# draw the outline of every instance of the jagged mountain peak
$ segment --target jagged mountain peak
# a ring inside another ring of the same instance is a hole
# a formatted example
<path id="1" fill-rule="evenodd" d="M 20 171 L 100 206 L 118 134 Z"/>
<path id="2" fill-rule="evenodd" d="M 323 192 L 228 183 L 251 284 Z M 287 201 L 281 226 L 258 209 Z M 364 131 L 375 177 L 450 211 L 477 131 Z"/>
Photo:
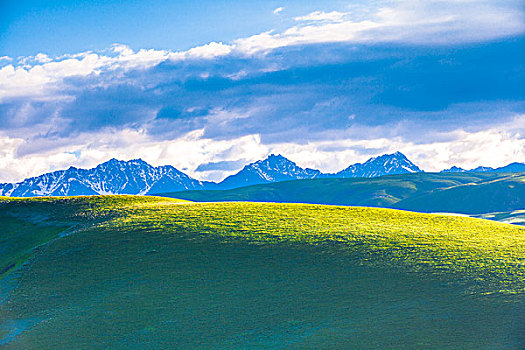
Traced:
<path id="1" fill-rule="evenodd" d="M 0 184 L 0 195 L 25 197 L 34 196 L 82 195 L 103 194 L 154 194 L 185 190 L 208 189 L 227 189 L 251 185 L 291 180 L 331 177 L 345 178 L 350 177 L 374 177 L 388 175 L 421 172 L 421 170 L 400 151 L 371 158 L 365 162 L 353 164 L 336 174 L 324 174 L 317 170 L 302 167 L 280 154 L 270 154 L 264 159 L 248 164 L 239 172 L 226 178 L 221 183 L 203 182 L 194 179 L 170 165 L 154 167 L 140 158 L 126 161 L 113 158 L 91 169 L 86 169 L 71 167 L 66 170 L 53 171 L 36 177 L 32 177 L 15 184 Z M 518 172 L 525 171 L 525 164 L 515 162 L 504 167 L 496 168 L 480 167 L 470 170 L 453 167 L 444 171 L 452 172 L 477 171 L 508 172 Z"/>
<path id="2" fill-rule="evenodd" d="M 422 171 L 402 153 L 398 151 L 391 154 L 386 154 L 368 159 L 366 162 L 353 164 L 336 174 L 334 176 L 343 177 L 374 177 L 386 175 L 401 174 L 418 172 Z"/>
<path id="3" fill-rule="evenodd" d="M 270 154 L 266 159 L 266 161 L 271 162 L 284 162 L 295 163 L 293 162 L 287 158 L 279 154 L 278 155 Z"/>
<path id="4" fill-rule="evenodd" d="M 297 167 L 296 163 L 281 155 L 270 154 L 268 157 L 262 160 L 257 161 L 248 165 L 249 166 L 265 166 L 269 168 L 276 167 Z"/>
<path id="5" fill-rule="evenodd" d="M 408 158 L 402 153 L 398 151 L 395 152 L 390 154 L 384 154 L 379 156 L 373 157 L 372 157 L 365 162 L 365 164 L 371 162 L 373 162 L 379 160 L 394 159 L 407 160 L 408 162 Z"/>
<path id="6" fill-rule="evenodd" d="M 472 172 L 483 172 L 492 171 L 495 169 L 491 167 L 479 166 L 475 168 L 470 170 Z"/>
<path id="7" fill-rule="evenodd" d="M 446 173 L 447 172 L 466 172 L 468 171 L 460 167 L 454 166 L 450 167 L 452 168 L 445 169 L 440 172 L 442 172 Z"/>
<path id="8" fill-rule="evenodd" d="M 506 166 L 495 169 L 494 170 L 494 171 L 505 172 L 524 172 L 525 170 L 525 163 L 524 163 L 515 162 L 511 163 Z"/>
<path id="9" fill-rule="evenodd" d="M 135 159 L 133 159 L 126 162 L 128 164 L 137 164 L 146 165 L 150 166 L 150 164 L 139 158 Z"/>
<path id="10" fill-rule="evenodd" d="M 99 165 L 99 166 L 108 165 L 112 165 L 125 163 L 125 161 L 119 160 L 115 158 L 112 158 L 100 164 Z"/>
<path id="11" fill-rule="evenodd" d="M 270 155 L 263 159 L 245 165 L 241 171 L 255 171 L 255 170 L 272 172 L 279 171 L 283 172 L 292 171 L 299 171 L 303 168 L 298 167 L 296 163 L 281 155 L 270 154 Z"/>
<path id="12" fill-rule="evenodd" d="M 273 154 L 273 153 L 269 155 L 266 159 L 274 159 L 285 160 L 290 161 L 289 159 L 285 157 L 280 154 Z"/>
<path id="13" fill-rule="evenodd" d="M 151 165 L 143 160 L 139 158 L 126 161 L 122 160 L 119 160 L 115 158 L 112 158 L 107 161 L 100 164 L 96 167 L 120 166 L 137 166 L 135 165 L 151 167 Z"/>
<path id="14" fill-rule="evenodd" d="M 0 186 L 0 195 L 18 196 L 22 197 L 41 196 L 111 194 L 145 194 L 153 192 L 157 193 L 193 189 L 203 189 L 203 183 L 192 178 L 172 167 L 154 167 L 141 159 L 136 159 L 124 161 L 113 158 L 91 169 L 81 169 L 73 167 L 67 169 L 44 174 L 40 176 L 26 179 L 20 183 Z"/>
<path id="15" fill-rule="evenodd" d="M 266 163 L 267 164 L 286 163 L 295 164 L 294 162 L 285 157 L 280 154 L 271 154 L 266 157 L 266 158 L 249 164 L 249 165 L 256 164 L 262 164 Z"/>
<path id="16" fill-rule="evenodd" d="M 249 164 L 236 174 L 230 176 L 219 183 L 219 186 L 224 189 L 250 185 L 300 179 L 307 179 L 319 177 L 322 173 L 318 170 L 300 167 L 294 162 L 279 154 L 270 154 L 267 158 Z"/>

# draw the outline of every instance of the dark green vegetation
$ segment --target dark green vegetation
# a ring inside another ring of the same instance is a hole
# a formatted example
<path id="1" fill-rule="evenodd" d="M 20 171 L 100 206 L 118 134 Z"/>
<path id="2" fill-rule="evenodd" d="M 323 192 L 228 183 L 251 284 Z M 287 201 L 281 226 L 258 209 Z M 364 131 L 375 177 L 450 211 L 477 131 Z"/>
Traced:
<path id="1" fill-rule="evenodd" d="M 270 184 L 250 186 L 224 191 L 190 191 L 161 194 L 170 197 L 198 201 L 236 201 L 279 202 L 384 207 L 423 212 L 445 212 L 471 214 L 511 211 L 525 208 L 525 174 L 519 173 L 498 174 L 494 173 L 418 173 L 414 174 L 384 176 L 379 178 L 315 179 L 291 181 Z"/>
<path id="2" fill-rule="evenodd" d="M 413 213 L 386 209 L 295 204 L 245 203 L 187 203 L 157 197 L 108 196 L 63 198 L 5 199 L 0 203 L 2 239 L 0 248 L 7 258 L 2 260 L 0 319 L 0 346 L 10 349 L 203 348 L 274 348 L 402 348 L 465 349 L 498 348 L 521 349 L 525 343 L 525 228 L 478 219 Z M 16 237 L 16 244 L 12 244 L 3 237 Z"/>

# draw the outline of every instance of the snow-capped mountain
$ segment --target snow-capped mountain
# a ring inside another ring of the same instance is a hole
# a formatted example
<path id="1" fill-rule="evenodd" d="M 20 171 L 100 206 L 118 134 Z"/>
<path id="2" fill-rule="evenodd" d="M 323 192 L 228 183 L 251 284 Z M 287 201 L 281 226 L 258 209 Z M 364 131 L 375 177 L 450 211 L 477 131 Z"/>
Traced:
<path id="1" fill-rule="evenodd" d="M 494 171 L 494 169 L 490 167 L 487 167 L 479 166 L 476 168 L 468 170 L 455 166 L 450 167 L 452 168 L 445 169 L 440 172 L 443 173 L 456 173 L 475 172 L 489 172 Z"/>
<path id="2" fill-rule="evenodd" d="M 281 155 L 276 155 L 272 154 L 265 159 L 246 165 L 242 170 L 235 174 L 228 177 L 218 184 L 220 189 L 227 189 L 251 185 L 276 182 L 290 180 L 319 178 L 323 174 L 318 170 L 306 168 L 306 169 L 300 167 L 295 163 L 286 158 Z"/>
<path id="3" fill-rule="evenodd" d="M 48 196 L 91 195 L 100 194 L 143 194 L 198 189 L 203 189 L 206 184 L 190 177 L 171 166 L 164 166 L 154 167 L 141 160 L 119 161 L 114 158 L 91 169 L 80 169 L 72 167 L 66 170 L 62 170 L 44 174 L 40 176 L 29 178 L 19 183 L 13 184 L 0 184 L 0 195 L 21 197 Z"/>
<path id="4" fill-rule="evenodd" d="M 490 172 L 495 170 L 496 169 L 489 167 L 479 166 L 477 167 L 468 171 L 472 172 Z"/>
<path id="5" fill-rule="evenodd" d="M 164 166 L 154 167 L 140 159 L 127 161 L 112 159 L 91 169 L 81 169 L 73 167 L 68 169 L 48 173 L 13 184 L 9 183 L 0 184 L 0 196 L 15 196 L 19 197 L 50 196 L 90 195 L 103 194 L 156 194 L 188 190 L 217 189 L 228 189 L 251 185 L 269 183 L 290 180 L 324 178 L 376 177 L 386 175 L 414 173 L 422 171 L 401 153 L 397 152 L 372 158 L 364 163 L 356 163 L 335 174 L 326 174 L 314 169 L 300 167 L 295 163 L 280 155 L 271 155 L 265 159 L 247 165 L 236 174 L 228 177 L 219 183 L 199 181 L 190 177 L 171 166 Z M 480 167 L 470 170 L 466 170 L 455 166 L 441 172 L 525 172 L 525 163 L 512 163 L 504 167 L 496 168 Z"/>
<path id="6" fill-rule="evenodd" d="M 347 168 L 331 176 L 335 177 L 345 178 L 356 177 L 364 177 L 368 178 L 381 176 L 385 175 L 402 174 L 420 172 L 422 171 L 403 154 L 399 152 L 391 154 L 387 154 L 377 157 L 371 158 L 364 163 L 358 163 L 351 165 Z"/>
<path id="7" fill-rule="evenodd" d="M 466 170 L 460 167 L 452 166 L 451 168 L 445 169 L 440 172 L 443 173 L 459 173 L 468 172 L 468 170 Z"/>

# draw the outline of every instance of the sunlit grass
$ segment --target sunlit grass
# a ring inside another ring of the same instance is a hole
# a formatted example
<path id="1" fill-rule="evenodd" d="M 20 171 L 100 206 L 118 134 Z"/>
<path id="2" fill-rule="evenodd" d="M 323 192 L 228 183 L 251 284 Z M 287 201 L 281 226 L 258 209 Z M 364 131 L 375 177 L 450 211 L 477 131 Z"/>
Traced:
<path id="1" fill-rule="evenodd" d="M 193 235 L 197 238 L 212 236 L 226 240 L 241 239 L 257 243 L 271 244 L 281 242 L 305 243 L 312 245 L 332 245 L 338 249 L 351 250 L 357 248 L 367 250 L 373 263 L 395 264 L 411 269 L 431 268 L 437 271 L 455 273 L 479 281 L 488 292 L 523 292 L 525 276 L 525 229 L 480 219 L 452 216 L 422 214 L 388 209 L 295 204 L 255 203 L 194 203 L 155 197 L 113 196 L 94 196 L 88 197 L 18 199 L 2 199 L 4 213 L 15 213 L 20 217 L 31 215 L 39 220 L 28 225 L 39 225 L 56 234 L 52 227 L 68 225 L 96 226 L 107 229 L 117 229 L 123 232 L 128 230 Z M 10 264 L 13 254 L 1 260 L 3 268 Z M 50 236 L 43 230 L 41 243 Z M 21 255 L 27 255 L 27 251 L 22 251 Z"/>
<path id="2" fill-rule="evenodd" d="M 213 235 L 226 239 L 239 238 L 258 243 L 297 242 L 318 245 L 333 243 L 339 248 L 351 249 L 355 247 L 365 247 L 376 261 L 387 262 L 413 269 L 429 268 L 460 274 L 483 282 L 501 292 L 523 292 L 525 275 L 525 229 L 484 220 L 462 217 L 424 214 L 377 208 L 349 207 L 296 204 L 252 203 L 198 203 L 182 206 L 176 206 L 155 202 L 125 208 L 126 214 L 105 223 L 105 227 L 114 227 L 120 230 L 141 230 L 162 232 L 166 234 L 184 232 L 202 236 Z"/>

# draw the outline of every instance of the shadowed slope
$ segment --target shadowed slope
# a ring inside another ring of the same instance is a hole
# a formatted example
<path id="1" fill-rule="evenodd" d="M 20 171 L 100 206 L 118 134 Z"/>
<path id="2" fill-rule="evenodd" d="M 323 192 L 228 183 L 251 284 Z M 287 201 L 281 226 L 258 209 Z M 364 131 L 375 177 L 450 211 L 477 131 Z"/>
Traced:
<path id="1" fill-rule="evenodd" d="M 342 205 L 378 206 L 391 207 L 401 200 L 423 193 L 429 193 L 434 190 L 454 187 L 460 185 L 498 178 L 496 174 L 476 173 L 462 174 L 450 173 L 446 174 L 426 173 L 411 174 L 386 176 L 377 178 L 319 179 L 291 181 L 262 185 L 249 186 L 225 191 L 191 191 L 167 193 L 161 195 L 170 197 L 179 198 L 195 201 L 249 201 L 280 202 Z"/>

